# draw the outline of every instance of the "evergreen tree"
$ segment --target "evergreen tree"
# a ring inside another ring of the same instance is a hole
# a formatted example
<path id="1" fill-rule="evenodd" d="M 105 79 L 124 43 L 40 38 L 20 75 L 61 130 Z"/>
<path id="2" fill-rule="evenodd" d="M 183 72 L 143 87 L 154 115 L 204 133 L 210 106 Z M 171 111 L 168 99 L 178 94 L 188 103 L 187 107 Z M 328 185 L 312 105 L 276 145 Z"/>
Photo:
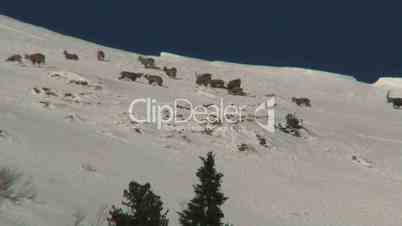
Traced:
<path id="1" fill-rule="evenodd" d="M 114 226 L 160 226 L 163 224 L 167 225 L 166 214 L 168 213 L 161 214 L 163 207 L 163 203 L 158 196 L 153 193 L 150 188 L 151 187 L 149 183 L 142 185 L 134 181 L 129 183 L 129 189 L 124 191 L 123 195 L 125 199 L 121 204 L 128 208 L 126 212 L 123 209 L 112 206 L 112 210 L 109 212 L 110 218 L 108 219 L 109 225 Z"/>
<path id="2" fill-rule="evenodd" d="M 224 215 L 220 207 L 227 199 L 221 191 L 221 180 L 224 174 L 216 172 L 215 165 L 215 158 L 212 152 L 209 152 L 206 158 L 200 157 L 203 164 L 202 168 L 199 168 L 196 174 L 200 181 L 200 183 L 193 186 L 195 192 L 195 196 L 188 205 L 187 209 L 182 212 L 179 212 L 180 222 L 182 226 L 221 226 L 222 222 L 221 221 Z"/>

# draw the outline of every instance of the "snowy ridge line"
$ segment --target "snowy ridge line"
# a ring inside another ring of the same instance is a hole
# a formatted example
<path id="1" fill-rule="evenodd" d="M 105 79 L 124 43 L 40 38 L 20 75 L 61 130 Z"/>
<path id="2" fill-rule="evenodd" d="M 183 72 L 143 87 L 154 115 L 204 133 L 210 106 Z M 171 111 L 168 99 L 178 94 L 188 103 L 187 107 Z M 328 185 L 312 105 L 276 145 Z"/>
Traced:
<path id="1" fill-rule="evenodd" d="M 305 68 L 288 66 L 278 66 L 262 65 L 248 64 L 231 62 L 219 61 L 211 61 L 212 64 L 217 65 L 232 65 L 242 67 L 246 66 L 248 67 L 252 67 L 260 69 L 270 70 L 274 69 L 279 70 L 300 71 L 302 73 L 312 74 L 313 73 L 319 73 L 324 75 L 328 75 L 332 77 L 348 80 L 355 81 L 357 81 L 355 77 L 350 75 L 345 75 L 339 74 L 332 72 L 325 71 L 314 69 Z"/>
<path id="2" fill-rule="evenodd" d="M 329 76 L 347 80 L 356 81 L 357 83 L 357 79 L 354 76 L 337 74 L 332 72 L 323 71 L 314 69 L 309 69 L 297 67 L 281 66 L 283 67 L 276 67 L 268 65 L 261 65 L 247 64 L 232 62 L 228 62 L 217 60 L 208 60 L 195 58 L 167 52 L 160 52 L 160 57 L 172 58 L 178 60 L 190 60 L 203 62 L 210 63 L 213 65 L 218 66 L 222 65 L 231 66 L 237 66 L 242 67 L 246 66 L 248 67 L 252 67 L 265 70 L 273 70 L 271 69 L 281 70 L 300 71 L 300 72 L 309 74 L 316 73 L 322 73 Z"/>
<path id="3" fill-rule="evenodd" d="M 192 61 L 197 62 L 211 63 L 211 61 L 203 59 L 196 58 L 185 56 L 184 56 L 177 54 L 166 52 L 161 52 L 159 57 L 164 58 L 168 58 L 176 60 L 184 60 L 182 61 L 188 60 Z"/>

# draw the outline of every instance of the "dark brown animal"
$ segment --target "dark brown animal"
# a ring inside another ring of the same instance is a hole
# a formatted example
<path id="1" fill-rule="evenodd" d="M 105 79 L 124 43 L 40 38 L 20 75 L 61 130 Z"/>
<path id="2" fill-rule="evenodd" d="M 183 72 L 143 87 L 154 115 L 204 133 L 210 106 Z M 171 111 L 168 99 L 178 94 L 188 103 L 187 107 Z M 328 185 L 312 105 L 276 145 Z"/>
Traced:
<path id="1" fill-rule="evenodd" d="M 241 88 L 241 81 L 240 79 L 237 79 L 229 81 L 227 85 L 227 89 L 231 90 L 232 89 Z"/>
<path id="2" fill-rule="evenodd" d="M 18 54 L 15 54 L 11 56 L 6 59 L 6 62 L 17 62 L 22 63 L 22 56 Z"/>
<path id="3" fill-rule="evenodd" d="M 152 58 L 147 58 L 142 56 L 138 56 L 138 61 L 142 64 L 143 64 L 145 68 L 154 69 L 159 69 L 159 68 L 155 66 L 155 60 Z"/>
<path id="4" fill-rule="evenodd" d="M 262 136 L 258 134 L 256 134 L 256 136 L 258 140 L 260 145 L 266 147 L 268 147 L 266 139 Z"/>
<path id="5" fill-rule="evenodd" d="M 69 53 L 65 50 L 64 49 L 63 54 L 64 54 L 66 59 L 69 60 L 73 60 L 78 61 L 79 59 L 78 55 L 76 54 Z"/>
<path id="6" fill-rule="evenodd" d="M 97 57 L 98 61 L 105 61 L 105 54 L 102 50 L 98 50 L 97 53 Z"/>
<path id="7" fill-rule="evenodd" d="M 144 77 L 147 79 L 149 84 L 157 84 L 157 85 L 162 87 L 163 83 L 163 79 L 159 76 L 155 75 L 145 75 Z"/>
<path id="8" fill-rule="evenodd" d="M 230 81 L 229 82 L 226 87 L 228 89 L 228 93 L 231 95 L 234 95 L 245 96 L 246 94 L 241 87 L 241 80 L 239 79 L 235 79 Z"/>
<path id="9" fill-rule="evenodd" d="M 177 75 L 177 69 L 174 67 L 171 68 L 163 67 L 163 70 L 168 77 L 175 79 Z"/>
<path id="10" fill-rule="evenodd" d="M 196 74 L 196 84 L 202 86 L 200 85 L 207 86 L 208 86 L 209 83 L 212 79 L 212 75 L 208 73 L 204 73 L 206 74 Z"/>
<path id="11" fill-rule="evenodd" d="M 224 83 L 224 81 L 220 79 L 213 79 L 209 81 L 209 85 L 213 88 L 225 88 Z"/>
<path id="12" fill-rule="evenodd" d="M 45 64 L 46 62 L 46 58 L 44 54 L 39 53 L 35 53 L 33 54 L 29 54 L 31 55 L 27 54 L 25 55 L 25 59 L 27 59 L 31 61 L 33 65 L 38 64 L 39 67 L 41 64 Z"/>
<path id="13" fill-rule="evenodd" d="M 119 74 L 122 75 L 117 79 L 121 80 L 126 79 L 133 81 L 136 81 L 137 79 L 142 77 L 143 75 L 143 73 L 137 73 L 125 71 L 123 71 Z"/>
<path id="14" fill-rule="evenodd" d="M 402 106 L 402 98 L 400 98 L 390 97 L 390 91 L 388 91 L 387 94 L 386 99 L 387 97 L 387 101 L 388 103 L 392 103 L 395 110 L 396 109 L 400 109 Z"/>
<path id="15" fill-rule="evenodd" d="M 241 87 L 235 87 L 237 88 L 228 89 L 228 94 L 233 95 L 241 96 L 245 96 L 247 95 L 243 90 Z"/>
<path id="16" fill-rule="evenodd" d="M 306 98 L 300 98 L 292 97 L 291 101 L 295 103 L 299 106 L 302 106 L 311 107 L 311 103 L 310 99 Z"/>

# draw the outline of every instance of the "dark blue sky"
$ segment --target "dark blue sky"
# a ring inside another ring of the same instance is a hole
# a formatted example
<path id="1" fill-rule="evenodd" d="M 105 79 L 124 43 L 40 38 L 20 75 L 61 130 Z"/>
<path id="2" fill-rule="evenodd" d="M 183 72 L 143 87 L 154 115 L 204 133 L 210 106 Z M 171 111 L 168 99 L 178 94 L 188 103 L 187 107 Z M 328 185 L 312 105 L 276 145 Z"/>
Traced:
<path id="1" fill-rule="evenodd" d="M 161 51 L 165 51 L 202 58 L 253 64 L 287 66 L 297 66 L 353 75 L 360 80 L 371 82 L 384 74 L 402 74 L 402 5 L 396 1 L 362 1 L 358 0 L 314 1 L 279 1 L 227 1 L 223 0 L 207 1 L 177 1 L 173 0 L 163 1 L 144 0 L 140 1 L 81 0 L 51 1 L 46 0 L 30 1 L 15 0 L 1 2 L 0 13 L 59 32 L 85 39 L 109 46 L 147 54 L 157 54 Z"/>

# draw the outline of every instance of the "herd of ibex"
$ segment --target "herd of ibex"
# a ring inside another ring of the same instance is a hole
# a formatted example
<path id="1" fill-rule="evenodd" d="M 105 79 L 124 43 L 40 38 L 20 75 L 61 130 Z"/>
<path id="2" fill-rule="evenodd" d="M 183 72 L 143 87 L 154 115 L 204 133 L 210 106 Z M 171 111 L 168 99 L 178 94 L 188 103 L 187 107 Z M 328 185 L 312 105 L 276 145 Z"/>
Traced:
<path id="1" fill-rule="evenodd" d="M 24 59 L 31 61 L 32 64 L 40 66 L 46 63 L 46 57 L 44 54 L 40 53 L 34 53 L 32 54 L 26 54 L 24 55 Z M 22 55 L 18 54 L 14 54 L 6 59 L 7 62 L 15 62 L 22 63 L 23 58 Z M 69 60 L 73 60 L 78 61 L 79 59 L 78 55 L 73 53 L 70 53 L 65 50 L 64 49 L 63 53 L 66 59 Z M 97 55 L 98 60 L 101 61 L 105 61 L 105 55 L 103 51 L 102 50 L 98 50 Z"/>
<path id="2" fill-rule="evenodd" d="M 236 95 L 245 96 L 246 94 L 241 87 L 241 79 L 236 79 L 229 81 L 225 86 L 225 81 L 221 79 L 213 79 L 211 73 L 205 73 L 203 74 L 196 74 L 196 79 L 195 83 L 199 86 L 209 86 L 212 88 L 216 88 L 227 89 L 230 95 Z M 119 80 L 126 80 L 135 81 L 140 78 L 143 77 L 148 80 L 148 84 L 155 84 L 159 86 L 163 86 L 163 80 L 161 76 L 134 72 L 122 71 L 120 74 Z M 6 59 L 7 62 L 17 62 L 22 63 L 23 59 L 29 60 L 34 65 L 41 65 L 46 64 L 46 56 L 41 53 L 35 53 L 31 54 L 25 54 L 24 56 L 17 54 L 11 56 Z M 154 58 L 139 56 L 138 61 L 147 69 L 161 70 L 161 67 L 156 66 Z M 392 104 L 395 109 L 400 109 L 402 106 L 402 98 L 398 97 L 390 97 L 390 91 L 388 91 L 386 96 L 387 102 Z M 311 103 L 310 99 L 303 97 L 297 98 L 292 96 L 291 101 L 299 106 L 311 107 Z M 175 67 L 169 68 L 165 66 L 162 69 L 165 74 L 172 79 L 177 79 L 177 70 Z M 76 54 L 67 52 L 65 49 L 63 52 L 65 59 L 70 60 L 78 61 L 80 57 Z M 105 61 L 105 53 L 101 50 L 97 50 L 97 57 L 98 61 Z"/>

